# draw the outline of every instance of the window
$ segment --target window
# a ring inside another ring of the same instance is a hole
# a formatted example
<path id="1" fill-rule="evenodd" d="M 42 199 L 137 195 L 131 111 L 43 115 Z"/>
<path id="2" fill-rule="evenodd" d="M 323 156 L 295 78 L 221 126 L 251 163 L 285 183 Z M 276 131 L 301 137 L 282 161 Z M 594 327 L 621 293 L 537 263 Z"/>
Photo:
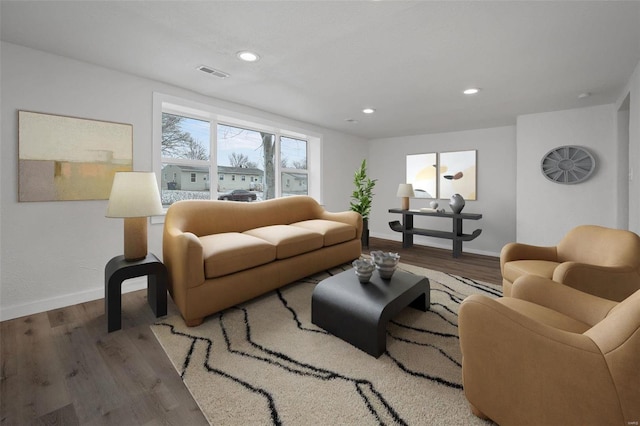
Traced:
<path id="1" fill-rule="evenodd" d="M 161 190 L 161 197 L 163 206 L 168 206 L 176 201 L 184 199 L 211 199 L 210 189 L 204 178 L 199 184 L 196 179 L 198 174 L 205 176 L 210 173 L 210 126 L 209 122 L 185 116 L 163 112 L 162 117 L 161 164 L 162 169 Z M 170 181 L 166 176 L 173 176 Z"/>
<path id="2" fill-rule="evenodd" d="M 285 183 L 281 190 L 282 196 L 295 195 L 308 195 L 308 181 L 307 158 L 307 141 L 303 140 L 286 137 L 280 137 L 281 170 L 282 176 L 281 181 Z"/>
<path id="3" fill-rule="evenodd" d="M 275 160 L 276 156 L 275 147 L 275 135 L 270 132 L 257 130 L 220 123 L 217 127 L 217 159 L 218 167 L 228 167 L 234 169 L 245 169 L 254 174 L 253 184 L 235 185 L 233 189 L 245 189 L 256 193 L 258 199 L 264 200 L 274 198 L 278 196 L 275 192 Z M 241 182 L 245 181 L 245 175 L 241 177 Z M 227 190 L 232 188 L 224 188 Z"/>
<path id="4" fill-rule="evenodd" d="M 155 93 L 154 98 L 154 146 L 160 154 L 154 160 L 154 168 L 161 177 L 161 193 L 163 205 L 167 207 L 176 201 L 183 199 L 216 199 L 219 194 L 238 189 L 244 189 L 255 193 L 259 201 L 278 197 L 303 194 L 314 195 L 320 202 L 320 136 L 306 137 L 299 130 L 291 131 L 275 127 L 273 122 L 258 118 L 254 121 L 245 114 L 219 110 L 209 105 L 199 104 Z M 318 178 L 309 189 L 311 173 Z M 210 184 L 211 180 L 217 185 L 212 188 Z M 209 174 L 215 174 L 210 181 Z"/>
<path id="5" fill-rule="evenodd" d="M 260 199 L 269 199 L 281 196 L 300 195 L 308 195 L 307 140 L 283 136 L 279 137 L 274 133 L 223 124 L 219 124 L 217 134 L 218 144 L 217 149 L 218 167 L 246 168 L 256 173 L 251 179 L 252 184 L 241 188 L 255 191 Z M 276 191 L 278 187 L 276 181 L 281 181 L 280 191 Z M 245 176 L 240 179 L 245 182 Z"/>

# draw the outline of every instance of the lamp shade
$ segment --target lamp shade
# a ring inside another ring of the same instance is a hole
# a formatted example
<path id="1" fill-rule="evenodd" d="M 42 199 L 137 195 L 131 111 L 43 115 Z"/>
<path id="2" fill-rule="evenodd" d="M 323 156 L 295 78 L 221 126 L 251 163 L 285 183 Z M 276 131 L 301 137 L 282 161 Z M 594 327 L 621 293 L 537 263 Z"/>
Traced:
<path id="1" fill-rule="evenodd" d="M 155 173 L 151 172 L 118 172 L 115 174 L 110 196 L 106 216 L 112 218 L 124 218 L 145 217 L 163 214 L 163 208 L 161 202 Z"/>
<path id="2" fill-rule="evenodd" d="M 399 184 L 397 192 L 397 197 L 413 197 L 415 196 L 412 184 L 408 184 L 404 183 L 406 184 Z"/>

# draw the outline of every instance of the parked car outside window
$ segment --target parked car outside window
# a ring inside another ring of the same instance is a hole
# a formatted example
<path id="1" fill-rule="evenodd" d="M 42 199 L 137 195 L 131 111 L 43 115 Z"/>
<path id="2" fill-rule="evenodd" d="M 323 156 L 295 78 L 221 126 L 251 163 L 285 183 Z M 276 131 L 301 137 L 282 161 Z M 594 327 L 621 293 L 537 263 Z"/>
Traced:
<path id="1" fill-rule="evenodd" d="M 221 194 L 218 196 L 218 200 L 244 201 L 254 201 L 258 198 L 255 193 L 245 190 L 238 189 L 227 193 Z"/>

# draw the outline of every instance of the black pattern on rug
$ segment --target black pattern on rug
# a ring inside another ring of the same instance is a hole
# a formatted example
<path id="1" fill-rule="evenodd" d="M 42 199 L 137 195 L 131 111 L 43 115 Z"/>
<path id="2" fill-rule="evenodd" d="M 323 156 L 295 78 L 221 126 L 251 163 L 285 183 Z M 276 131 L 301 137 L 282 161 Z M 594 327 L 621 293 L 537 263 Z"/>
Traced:
<path id="1" fill-rule="evenodd" d="M 209 373 L 217 375 L 233 381 L 244 387 L 249 391 L 263 397 L 267 400 L 271 415 L 271 420 L 274 425 L 282 425 L 272 397 L 268 391 L 264 389 L 255 387 L 249 383 L 222 370 L 212 367 L 210 363 L 210 354 L 213 343 L 211 339 L 201 337 L 178 331 L 175 328 L 172 324 L 167 324 L 159 321 L 156 325 L 168 327 L 173 335 L 181 336 L 191 340 L 190 348 L 187 355 L 184 360 L 180 374 L 183 379 L 185 372 L 188 369 L 195 346 L 197 342 L 203 342 L 206 346 L 206 354 L 204 366 Z"/>
<path id="2" fill-rule="evenodd" d="M 207 318 L 207 322 L 214 321 L 222 337 L 217 350 L 222 351 L 220 344 L 229 355 L 281 370 L 283 373 L 324 382 L 341 381 L 351 385 L 353 393 L 361 400 L 375 424 L 388 424 L 407 425 L 411 423 L 397 409 L 373 381 L 354 375 L 320 366 L 292 356 L 276 347 L 268 347 L 254 339 L 253 325 L 259 325 L 261 319 L 251 319 L 250 305 L 243 304 Z M 431 279 L 431 292 L 443 296 L 443 303 L 432 301 L 430 310 L 419 314 L 432 317 L 445 327 L 452 327 L 456 332 L 444 332 L 435 328 L 414 325 L 409 317 L 390 321 L 387 331 L 388 337 L 404 346 L 420 348 L 439 354 L 444 361 L 459 371 L 461 364 L 457 357 L 438 343 L 438 339 L 453 340 L 458 346 L 457 323 L 457 313 L 459 305 L 468 294 L 465 289 L 495 297 L 501 294 L 495 287 L 466 278 L 446 275 L 456 282 L 458 289 Z M 204 337 L 195 332 L 181 331 L 173 324 L 163 321 L 154 325 L 168 329 L 171 334 L 187 340 L 188 349 L 181 363 L 180 376 L 186 381 L 187 372 L 199 366 L 192 364 L 197 345 L 205 345 L 202 366 L 207 373 L 233 382 L 265 401 L 269 411 L 269 423 L 276 425 L 284 424 L 276 398 L 267 386 L 261 386 L 222 367 L 215 366 L 218 360 L 212 353 L 216 338 L 212 335 Z M 381 359 L 386 357 L 403 373 L 417 380 L 423 380 L 458 391 L 462 390 L 462 384 L 458 381 L 415 366 L 415 360 L 406 358 L 392 346 L 387 348 Z M 283 310 L 287 312 L 289 319 L 300 332 L 327 336 L 326 338 L 337 339 L 309 322 L 308 312 L 300 312 L 289 298 L 288 289 L 277 289 L 273 294 Z M 350 268 L 346 265 L 300 281 L 294 285 L 313 287 L 323 279 Z M 238 319 L 236 313 L 240 313 L 242 320 Z M 426 324 L 431 326 L 431 319 Z"/>

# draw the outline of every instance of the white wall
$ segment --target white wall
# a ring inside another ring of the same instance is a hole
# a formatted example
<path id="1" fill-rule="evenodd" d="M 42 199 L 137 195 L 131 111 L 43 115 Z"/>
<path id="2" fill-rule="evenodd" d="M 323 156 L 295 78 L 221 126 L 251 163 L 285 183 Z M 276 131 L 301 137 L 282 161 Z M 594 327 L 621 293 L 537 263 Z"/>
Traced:
<path id="1" fill-rule="evenodd" d="M 626 88 L 621 95 L 618 103 L 618 107 L 629 95 L 630 98 L 628 131 L 629 167 L 628 200 L 629 208 L 628 221 L 630 230 L 640 235 L 640 62 L 639 62 Z"/>
<path id="2" fill-rule="evenodd" d="M 411 154 L 468 150 L 477 150 L 477 201 L 467 201 L 463 212 L 484 214 L 480 221 L 464 221 L 463 225 L 465 233 L 469 233 L 478 228 L 482 229 L 482 234 L 473 241 L 463 243 L 463 251 L 497 256 L 504 244 L 515 240 L 516 223 L 515 185 L 516 165 L 516 131 L 514 126 L 475 130 L 371 140 L 369 152 L 369 174 L 378 180 L 370 220 L 371 236 L 401 241 L 401 234 L 390 230 L 388 222 L 401 219 L 401 215 L 389 213 L 387 209 L 400 207 L 400 200 L 395 196 L 398 184 L 406 181 L 406 155 Z M 442 218 L 414 217 L 414 227 L 451 231 L 452 221 Z M 452 245 L 450 240 L 418 236 L 414 236 L 414 243 L 451 249 Z M 410 199 L 411 208 L 429 207 L 429 199 Z M 441 208 L 450 211 L 449 200 L 437 200 Z"/>
<path id="3" fill-rule="evenodd" d="M 617 224 L 617 206 L 616 187 L 618 167 L 618 147 L 616 135 L 615 110 L 613 104 L 594 107 L 520 116 L 517 120 L 517 241 L 540 245 L 555 245 L 560 237 L 579 224 L 595 224 L 615 228 Z M 576 145 L 587 148 L 596 159 L 596 170 L 587 181 L 572 185 L 554 183 L 545 178 L 540 171 L 540 160 L 550 150 L 561 145 Z"/>
<path id="4" fill-rule="evenodd" d="M 617 111 L 616 116 L 616 142 L 618 147 L 617 152 L 617 159 L 618 169 L 616 183 L 616 196 L 617 202 L 615 207 L 616 213 L 616 223 L 618 228 L 625 229 L 629 229 L 629 183 L 630 171 L 629 167 L 631 162 L 629 156 L 629 131 L 630 117 L 629 102 L 625 102 Z M 626 98 L 629 99 L 630 95 Z"/>
<path id="5" fill-rule="evenodd" d="M 3 42 L 1 46 L 1 69 L 2 117 L 0 171 L 1 182 L 0 233 L 0 319 L 7 319 L 104 297 L 104 267 L 108 260 L 123 252 L 123 220 L 104 218 L 107 201 L 49 202 L 17 203 L 17 110 L 25 110 L 134 124 L 134 170 L 152 170 L 152 123 L 153 95 L 156 91 L 306 129 L 323 135 L 323 164 L 322 201 L 329 210 L 348 210 L 353 170 L 358 166 L 366 147 L 365 140 L 237 105 L 206 97 L 168 85 L 34 50 Z M 149 250 L 161 257 L 161 225 L 149 225 Z M 130 282 L 129 289 L 144 287 L 145 281 Z"/>

